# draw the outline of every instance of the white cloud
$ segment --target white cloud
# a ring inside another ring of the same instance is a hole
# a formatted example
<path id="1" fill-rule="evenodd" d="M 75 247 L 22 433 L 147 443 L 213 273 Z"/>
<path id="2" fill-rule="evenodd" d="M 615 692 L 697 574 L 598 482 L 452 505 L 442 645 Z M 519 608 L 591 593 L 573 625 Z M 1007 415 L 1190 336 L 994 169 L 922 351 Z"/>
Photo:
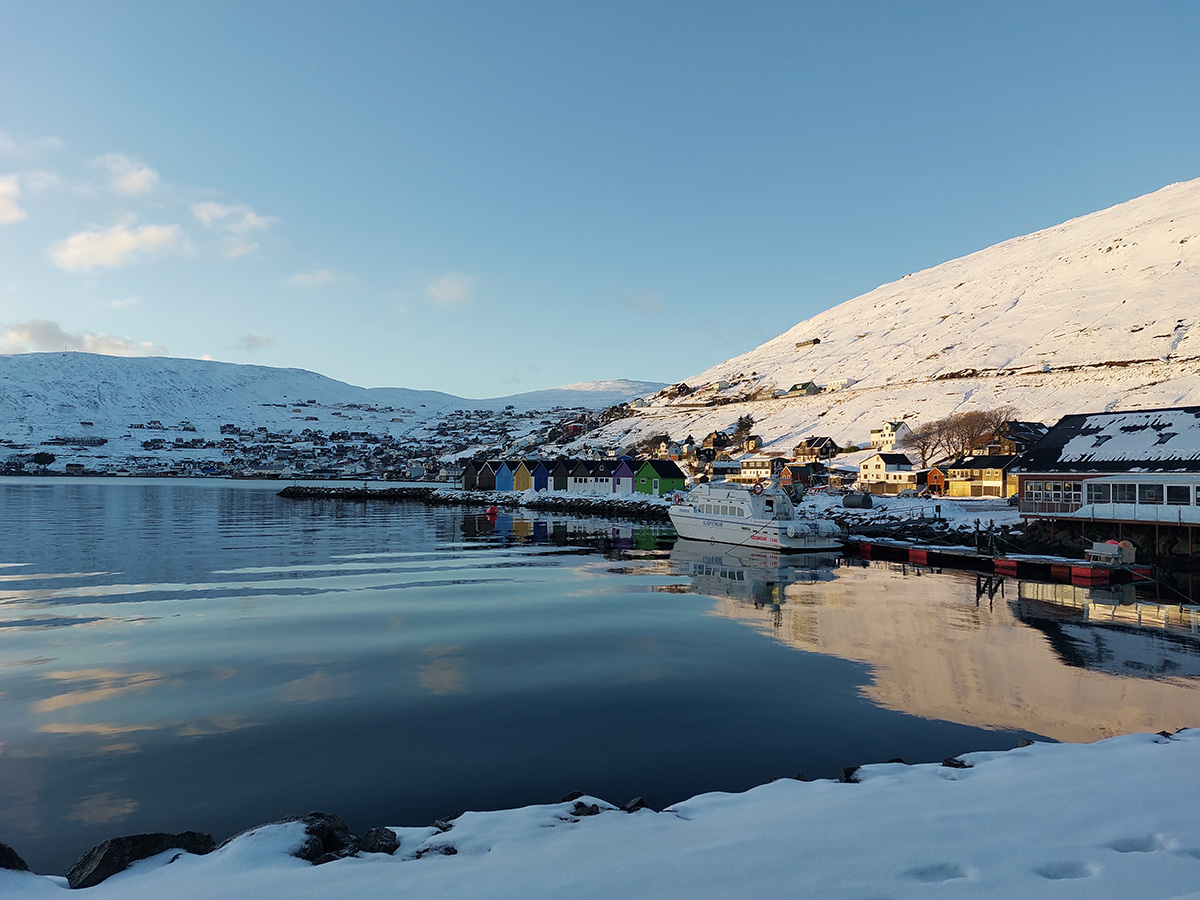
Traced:
<path id="1" fill-rule="evenodd" d="M 148 258 L 175 250 L 186 250 L 189 245 L 178 225 L 149 225 L 133 228 L 122 222 L 105 230 L 91 230 L 77 233 L 50 248 L 50 258 L 56 266 L 67 271 L 80 271 L 98 267 L 113 268 L 121 266 L 140 258 Z"/>
<path id="2" fill-rule="evenodd" d="M 17 203 L 20 191 L 15 175 L 10 177 L 0 178 L 0 225 L 14 223 L 24 218 L 26 214 Z"/>
<path id="3" fill-rule="evenodd" d="M 24 174 L 24 180 L 30 190 L 37 192 L 38 191 L 59 187 L 63 182 L 62 177 L 56 173 L 45 170 L 34 170 Z"/>
<path id="4" fill-rule="evenodd" d="M 244 336 L 237 341 L 235 346 L 239 349 L 252 351 L 253 350 L 263 349 L 272 345 L 273 341 L 271 337 L 261 334 L 250 334 Z"/>
<path id="5" fill-rule="evenodd" d="M 427 285 L 426 290 L 427 295 L 438 305 L 448 306 L 461 304 L 470 299 L 474 285 L 474 280 L 469 276 L 458 273 L 447 273 Z"/>
<path id="6" fill-rule="evenodd" d="M 309 272 L 296 274 L 286 281 L 290 286 L 301 288 L 312 288 L 321 287 L 341 280 L 341 276 L 328 269 L 319 269 Z"/>
<path id="7" fill-rule="evenodd" d="M 106 170 L 110 176 L 109 188 L 115 192 L 124 195 L 134 195 L 146 193 L 154 189 L 160 180 L 156 170 L 140 162 L 115 153 L 111 153 L 92 159 L 91 165 Z"/>
<path id="8" fill-rule="evenodd" d="M 221 226 L 234 235 L 242 236 L 253 231 L 265 229 L 273 225 L 277 221 L 274 217 L 258 215 L 250 206 L 243 204 L 228 205 L 210 201 L 192 205 L 192 214 L 203 224 L 208 227 Z"/>
<path id="9" fill-rule="evenodd" d="M 222 240 L 220 246 L 222 255 L 229 259 L 234 259 L 254 253 L 258 250 L 259 244 L 255 242 L 248 242 L 238 238 L 233 237 L 229 237 Z"/>
<path id="10" fill-rule="evenodd" d="M 82 351 L 106 355 L 129 356 L 165 355 L 167 351 L 162 346 L 148 342 L 136 342 L 99 333 L 77 335 L 66 332 L 58 323 L 46 320 L 31 320 L 23 323 L 6 324 L 0 323 L 0 353 L 16 353 L 38 351 Z"/>
<path id="11" fill-rule="evenodd" d="M 108 302 L 106 306 L 111 309 L 120 309 L 129 308 L 138 305 L 141 301 L 141 297 L 137 296 L 130 296 L 124 298 L 116 299 Z"/>
<path id="12" fill-rule="evenodd" d="M 52 137 L 45 137 L 33 139 L 18 138 L 4 131 L 0 131 L 0 155 L 15 157 L 26 157 L 37 156 L 49 151 L 60 149 L 65 145 L 60 139 Z"/>

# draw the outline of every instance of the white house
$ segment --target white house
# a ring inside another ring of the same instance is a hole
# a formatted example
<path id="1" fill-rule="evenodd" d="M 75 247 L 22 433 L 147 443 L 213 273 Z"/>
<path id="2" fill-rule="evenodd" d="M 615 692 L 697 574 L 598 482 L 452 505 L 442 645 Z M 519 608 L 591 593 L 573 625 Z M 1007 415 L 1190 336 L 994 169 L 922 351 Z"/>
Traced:
<path id="1" fill-rule="evenodd" d="M 895 422 L 887 422 L 881 427 L 870 431 L 872 448 L 885 452 L 894 451 L 903 439 L 911 433 L 911 429 L 904 420 Z"/>

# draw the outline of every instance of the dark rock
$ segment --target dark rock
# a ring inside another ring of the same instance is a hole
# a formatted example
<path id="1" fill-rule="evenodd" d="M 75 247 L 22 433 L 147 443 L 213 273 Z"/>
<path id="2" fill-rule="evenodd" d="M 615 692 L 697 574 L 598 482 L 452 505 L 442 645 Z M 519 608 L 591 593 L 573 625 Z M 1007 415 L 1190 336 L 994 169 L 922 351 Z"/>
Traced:
<path id="1" fill-rule="evenodd" d="M 67 874 L 67 881 L 71 888 L 91 887 L 124 870 L 134 862 L 151 857 L 170 849 L 177 849 L 200 855 L 207 854 L 216 848 L 212 835 L 195 832 L 185 832 L 179 834 L 157 833 L 132 835 L 109 839 L 91 849 L 78 859 Z"/>
<path id="2" fill-rule="evenodd" d="M 373 853 L 393 854 L 398 847 L 400 842 L 396 835 L 391 829 L 384 827 L 377 827 L 369 830 L 359 839 L 358 846 L 362 852 Z"/>
<path id="3" fill-rule="evenodd" d="M 581 791 L 572 791 L 560 798 L 556 803 L 564 803 L 573 801 L 585 796 L 585 793 Z"/>
<path id="4" fill-rule="evenodd" d="M 1033 746 L 1035 742 L 1031 740 L 1026 738 L 1022 738 L 1017 745 L 1018 748 L 1022 748 L 1026 747 Z"/>
<path id="5" fill-rule="evenodd" d="M 625 812 L 630 813 L 640 809 L 648 809 L 650 808 L 646 803 L 643 798 L 639 796 L 632 799 L 620 807 L 621 810 Z"/>
<path id="6" fill-rule="evenodd" d="M 857 766 L 852 766 L 848 767 L 843 767 L 839 775 L 838 781 L 842 783 L 859 783 L 859 778 L 858 773 L 861 767 Z"/>
<path id="7" fill-rule="evenodd" d="M 428 854 L 438 854 L 448 856 L 458 854 L 457 848 L 449 844 L 443 844 L 430 847 L 417 851 L 415 858 L 419 859 Z"/>
<path id="8" fill-rule="evenodd" d="M 944 767 L 959 769 L 971 768 L 970 764 L 958 758 L 951 757 L 943 760 L 942 765 Z"/>
<path id="9" fill-rule="evenodd" d="M 598 815 L 600 811 L 598 804 L 586 804 L 580 801 L 575 801 L 571 814 L 579 817 L 587 816 Z"/>
<path id="10" fill-rule="evenodd" d="M 292 855 L 315 864 L 319 864 L 354 854 L 357 849 L 357 838 L 350 832 L 344 821 L 335 815 L 315 811 L 303 816 L 289 816 L 240 833 L 225 840 L 221 845 L 223 847 L 242 835 L 254 833 L 258 828 L 301 821 L 305 826 L 305 841 Z"/>
<path id="11" fill-rule="evenodd" d="M 454 827 L 454 820 L 458 818 L 462 813 L 456 813 L 452 815 L 441 819 L 436 820 L 431 824 L 441 832 L 446 832 L 450 830 Z"/>
<path id="12" fill-rule="evenodd" d="M 887 764 L 896 764 L 909 765 L 901 758 L 897 757 L 887 760 Z"/>
<path id="13" fill-rule="evenodd" d="M 299 821 L 304 823 L 306 840 L 292 855 L 315 864 L 319 864 L 353 854 L 357 848 L 357 840 L 339 816 L 315 811 L 301 817 L 287 817 L 278 823 Z"/>
<path id="14" fill-rule="evenodd" d="M 0 843 L 0 869 L 19 871 L 29 871 L 29 867 L 21 857 L 11 847 L 4 843 Z"/>

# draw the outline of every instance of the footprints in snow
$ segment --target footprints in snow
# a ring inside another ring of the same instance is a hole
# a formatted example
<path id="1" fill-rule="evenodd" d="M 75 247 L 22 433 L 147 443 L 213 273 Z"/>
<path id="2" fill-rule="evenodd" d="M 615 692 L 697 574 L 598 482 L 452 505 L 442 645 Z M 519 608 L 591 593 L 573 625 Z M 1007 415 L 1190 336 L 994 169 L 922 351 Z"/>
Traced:
<path id="1" fill-rule="evenodd" d="M 1090 877 L 1100 872 L 1100 867 L 1094 864 L 1077 862 L 1057 862 L 1035 868 L 1034 872 L 1045 879 L 1052 880 L 1075 879 Z"/>
<path id="2" fill-rule="evenodd" d="M 1177 840 L 1161 834 L 1153 834 L 1123 838 L 1106 845 L 1108 849 L 1121 854 L 1172 851 L 1200 860 L 1200 848 L 1179 848 Z M 1048 880 L 1068 880 L 1089 878 L 1099 874 L 1103 867 L 1096 863 L 1076 861 L 1056 861 L 1037 866 L 1032 870 L 1036 875 Z M 921 883 L 934 884 L 971 877 L 971 869 L 952 863 L 937 863 L 909 869 L 904 873 L 908 878 Z"/>
<path id="3" fill-rule="evenodd" d="M 968 877 L 968 871 L 960 866 L 952 864 L 935 864 L 921 867 L 910 870 L 906 873 L 915 880 L 924 883 L 942 883 L 950 880 Z"/>

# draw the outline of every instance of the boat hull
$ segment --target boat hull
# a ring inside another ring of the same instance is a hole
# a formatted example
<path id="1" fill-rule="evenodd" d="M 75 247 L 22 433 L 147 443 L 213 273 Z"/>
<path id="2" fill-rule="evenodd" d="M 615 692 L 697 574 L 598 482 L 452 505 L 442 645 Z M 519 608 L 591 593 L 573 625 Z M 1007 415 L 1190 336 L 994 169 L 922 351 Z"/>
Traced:
<path id="1" fill-rule="evenodd" d="M 670 519 L 680 536 L 690 540 L 751 547 L 759 547 L 792 552 L 805 552 L 841 549 L 841 531 L 833 523 L 815 519 L 767 520 L 707 515 L 696 512 L 689 506 L 681 505 L 670 509 Z"/>

